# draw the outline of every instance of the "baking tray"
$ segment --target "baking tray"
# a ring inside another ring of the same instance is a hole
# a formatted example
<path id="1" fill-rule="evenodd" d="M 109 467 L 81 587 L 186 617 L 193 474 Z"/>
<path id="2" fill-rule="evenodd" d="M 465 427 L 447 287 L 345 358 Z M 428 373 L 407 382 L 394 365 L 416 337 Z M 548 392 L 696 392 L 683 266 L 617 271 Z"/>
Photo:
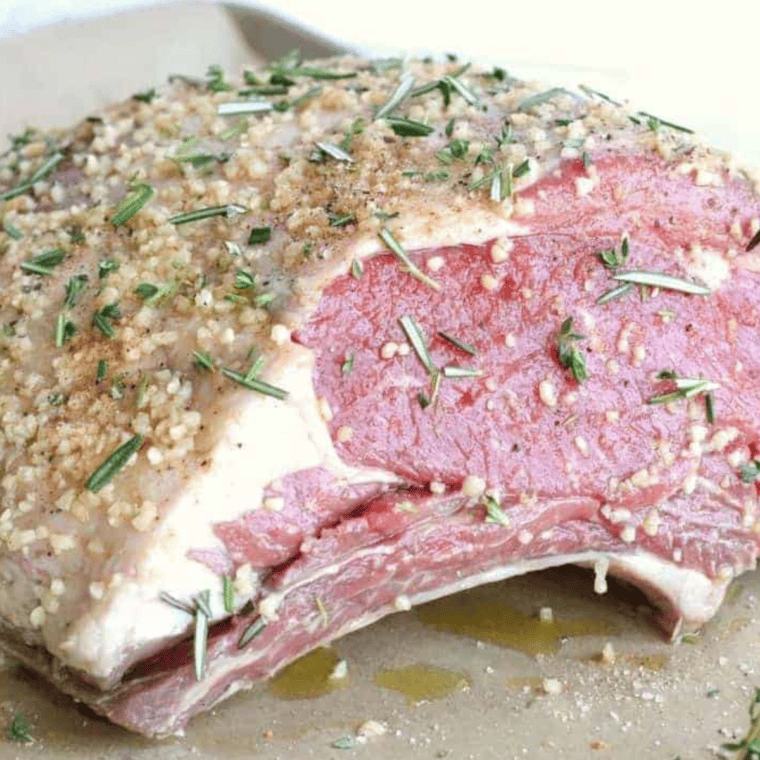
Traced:
<path id="1" fill-rule="evenodd" d="M 125 760 L 232 759 L 287 760 L 371 757 L 375 760 L 438 758 L 485 760 L 578 758 L 692 760 L 714 758 L 721 745 L 746 730 L 747 708 L 760 681 L 760 624 L 756 617 L 760 578 L 753 572 L 736 581 L 722 610 L 698 635 L 679 643 L 668 642 L 657 628 L 646 600 L 632 588 L 614 582 L 606 596 L 595 596 L 591 574 L 575 568 L 560 568 L 470 591 L 415 612 L 400 613 L 338 641 L 310 661 L 313 672 L 344 659 L 348 673 L 326 694 L 327 680 L 315 673 L 258 687 L 234 697 L 193 721 L 184 736 L 156 743 L 105 722 L 12 662 L 0 670 L 0 732 L 20 712 L 32 725 L 33 743 L 27 746 L 0 740 L 0 760 L 22 757 Z M 310 58 L 342 52 L 345 46 L 265 12 L 238 5 L 175 3 L 87 21 L 54 25 L 0 43 L 0 68 L 5 74 L 0 96 L 0 134 L 17 132 L 29 125 L 44 127 L 66 126 L 108 102 L 127 97 L 176 73 L 202 77 L 211 62 L 233 70 L 280 55 L 297 46 Z M 577 71 L 564 65 L 555 71 L 564 76 L 625 81 L 625 71 Z M 409 691 L 409 667 L 415 675 L 425 674 L 417 700 L 376 682 L 399 680 Z M 383 726 L 384 735 L 357 738 L 357 731 L 370 720 Z M 536 622 L 542 612 L 555 622 Z"/>

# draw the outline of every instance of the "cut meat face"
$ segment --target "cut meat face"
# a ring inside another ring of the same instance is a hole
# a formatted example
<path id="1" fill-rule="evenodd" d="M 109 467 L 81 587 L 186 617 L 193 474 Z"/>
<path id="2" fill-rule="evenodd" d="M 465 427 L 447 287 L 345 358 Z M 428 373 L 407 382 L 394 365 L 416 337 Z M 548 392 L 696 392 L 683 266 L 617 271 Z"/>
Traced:
<path id="1" fill-rule="evenodd" d="M 2 489 L 3 646 L 110 719 L 151 736 L 176 733 L 197 713 L 323 643 L 415 604 L 494 580 L 568 562 L 593 567 L 600 594 L 608 572 L 628 579 L 649 593 L 669 634 L 702 624 L 715 613 L 732 578 L 755 565 L 759 545 L 760 403 L 754 380 L 760 373 L 760 255 L 744 249 L 759 227 L 760 203 L 753 181 L 684 132 L 642 118 L 601 98 L 581 99 L 562 90 L 541 92 L 494 72 L 458 72 L 453 65 L 412 64 L 421 91 L 412 93 L 411 75 L 342 59 L 310 72 L 335 74 L 318 94 L 295 84 L 294 96 L 316 98 L 304 111 L 292 104 L 227 137 L 230 96 L 179 83 L 155 105 L 131 103 L 113 109 L 103 125 L 88 123 L 70 136 L 59 162 L 63 175 L 8 194 L 6 221 L 18 229 L 0 266 L 8 290 L 2 301 Z M 174 111 L 209 144 L 192 155 L 167 120 Z M 130 187 L 108 178 L 127 167 L 140 176 Z"/>

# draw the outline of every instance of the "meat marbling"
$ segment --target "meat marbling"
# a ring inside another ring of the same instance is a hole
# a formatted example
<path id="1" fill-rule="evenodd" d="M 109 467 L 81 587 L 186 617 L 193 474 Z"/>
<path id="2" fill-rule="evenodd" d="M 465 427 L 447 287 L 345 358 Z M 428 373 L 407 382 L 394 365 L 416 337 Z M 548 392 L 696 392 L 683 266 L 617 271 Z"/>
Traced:
<path id="1" fill-rule="evenodd" d="M 660 608 L 667 631 L 699 625 L 715 612 L 732 577 L 755 566 L 760 525 L 757 521 L 760 399 L 753 379 L 760 375 L 760 256 L 744 247 L 759 227 L 760 203 L 753 180 L 690 135 L 595 96 L 582 98 L 562 90 L 543 91 L 494 71 L 412 61 L 406 71 L 343 58 L 323 65 L 346 76 L 313 88 L 314 69 L 270 69 L 301 101 L 238 126 L 216 109 L 236 97 L 178 81 L 151 102 L 128 101 L 46 144 L 32 134 L 6 156 L 0 179 L 16 187 L 53 153 L 54 173 L 3 197 L 8 240 L 3 260 L 0 343 L 2 646 L 110 719 L 148 735 L 174 734 L 195 714 L 313 648 L 397 610 L 488 581 L 568 562 L 594 566 L 600 593 L 608 570 L 641 586 Z M 99 490 L 87 479 L 118 445 L 137 436 L 138 453 Z M 658 273 L 661 288 L 635 285 L 607 303 L 596 303 L 629 271 Z M 148 185 L 156 192 L 119 227 L 110 220 L 123 197 L 138 198 Z M 62 263 L 20 266 L 49 248 L 64 251 Z M 194 656 L 194 617 L 211 626 Z M 406 93 L 394 110 L 377 112 L 397 87 Z M 212 208 L 206 219 L 184 222 L 175 214 Z M 84 292 L 69 297 L 63 286 L 78 277 Z"/>

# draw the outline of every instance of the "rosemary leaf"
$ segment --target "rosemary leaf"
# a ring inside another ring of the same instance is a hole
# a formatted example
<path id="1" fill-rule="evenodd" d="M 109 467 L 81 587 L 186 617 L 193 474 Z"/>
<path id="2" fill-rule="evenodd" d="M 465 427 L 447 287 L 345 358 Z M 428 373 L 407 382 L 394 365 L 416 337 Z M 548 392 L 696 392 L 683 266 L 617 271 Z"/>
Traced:
<path id="1" fill-rule="evenodd" d="M 87 481 L 85 487 L 92 492 L 96 492 L 100 490 L 123 468 L 133 455 L 137 453 L 143 442 L 143 436 L 138 434 L 131 438 L 112 452 L 96 470 L 95 470 Z"/>
<path id="2" fill-rule="evenodd" d="M 470 344 L 463 341 L 443 331 L 439 331 L 438 335 L 461 350 L 470 355 L 475 356 L 477 352 L 475 348 Z"/>
<path id="3" fill-rule="evenodd" d="M 45 251 L 37 256 L 25 261 L 20 264 L 21 269 L 30 273 L 46 276 L 52 274 L 52 268 L 60 264 L 64 258 L 64 251 L 61 249 L 51 249 Z"/>
<path id="4" fill-rule="evenodd" d="M 473 378 L 482 376 L 482 370 L 474 368 L 461 367 L 454 365 L 447 365 L 449 366 L 444 366 L 442 370 L 444 377 L 451 379 Z"/>
<path id="5" fill-rule="evenodd" d="M 210 594 L 209 590 L 205 590 L 196 598 L 194 640 L 194 671 L 196 680 L 201 681 L 205 673 L 206 665 L 208 632 L 210 615 L 208 607 Z"/>
<path id="6" fill-rule="evenodd" d="M 386 227 L 379 234 L 381 239 L 400 262 L 405 265 L 410 275 L 424 284 L 436 291 L 442 290 L 440 284 L 420 270 L 410 259 L 402 247 Z"/>
<path id="7" fill-rule="evenodd" d="M 375 119 L 383 118 L 395 111 L 398 107 L 411 93 L 414 87 L 415 77 L 410 74 L 404 74 L 401 78 L 399 83 L 387 102 L 379 108 L 375 115 Z"/>
<path id="8" fill-rule="evenodd" d="M 433 126 L 417 121 L 406 118 L 396 117 L 388 117 L 385 119 L 396 135 L 403 137 L 425 137 L 433 133 L 435 129 Z"/>
<path id="9" fill-rule="evenodd" d="M 223 602 L 225 611 L 229 613 L 234 613 L 234 587 L 232 579 L 225 574 L 222 579 L 223 583 Z"/>
<path id="10" fill-rule="evenodd" d="M 154 191 L 152 187 L 145 183 L 139 183 L 129 187 L 132 191 L 122 202 L 117 208 L 114 214 L 111 218 L 111 222 L 116 228 L 124 224 L 143 208 L 153 195 Z"/>
<path id="11" fill-rule="evenodd" d="M 56 151 L 45 159 L 41 165 L 33 172 L 28 179 L 23 181 L 14 187 L 0 194 L 0 202 L 13 199 L 27 192 L 37 182 L 47 178 L 64 158 L 64 154 L 60 151 Z"/>
<path id="12" fill-rule="evenodd" d="M 350 154 L 338 146 L 329 143 L 321 142 L 317 142 L 316 145 L 322 152 L 336 160 L 351 163 L 353 163 L 354 160 Z"/>
<path id="13" fill-rule="evenodd" d="M 288 392 L 258 379 L 247 376 L 226 368 L 222 368 L 222 374 L 246 388 L 257 392 L 283 401 L 288 396 Z"/>
<path id="14" fill-rule="evenodd" d="M 167 220 L 174 225 L 179 225 L 206 219 L 218 216 L 224 216 L 228 218 L 248 212 L 250 209 L 238 204 L 228 204 L 224 205 L 207 207 L 175 215 Z"/>
<path id="15" fill-rule="evenodd" d="M 634 270 L 636 271 L 622 272 L 614 275 L 614 279 L 623 282 L 629 282 L 638 285 L 649 286 L 664 289 L 678 291 L 690 294 L 703 295 L 710 295 L 712 291 L 707 287 L 703 285 L 680 278 L 656 272 Z"/>
<path id="16" fill-rule="evenodd" d="M 629 282 L 620 285 L 603 293 L 596 301 L 596 305 L 603 305 L 612 301 L 620 298 L 632 292 L 635 286 Z"/>
<path id="17" fill-rule="evenodd" d="M 244 631 L 239 640 L 237 645 L 239 649 L 244 647 L 263 632 L 265 625 L 264 621 L 259 617 Z"/>
<path id="18" fill-rule="evenodd" d="M 248 243 L 249 245 L 262 244 L 268 242 L 271 237 L 271 227 L 263 227 L 253 228 L 249 234 Z"/>
<path id="19" fill-rule="evenodd" d="M 247 101 L 245 102 L 232 102 L 220 104 L 217 109 L 217 114 L 221 116 L 228 116 L 252 114 L 263 113 L 267 113 L 273 110 L 273 105 L 265 101 Z"/>
<path id="20" fill-rule="evenodd" d="M 399 322 L 406 336 L 415 352 L 430 375 L 434 374 L 437 370 L 435 365 L 428 351 L 425 337 L 419 325 L 412 316 L 407 315 L 400 317 Z"/>

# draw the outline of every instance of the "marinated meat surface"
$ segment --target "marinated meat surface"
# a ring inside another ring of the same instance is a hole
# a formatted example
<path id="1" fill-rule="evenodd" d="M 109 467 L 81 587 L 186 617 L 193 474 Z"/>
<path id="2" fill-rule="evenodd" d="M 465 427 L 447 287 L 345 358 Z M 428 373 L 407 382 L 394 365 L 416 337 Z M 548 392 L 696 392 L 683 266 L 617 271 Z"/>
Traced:
<path id="1" fill-rule="evenodd" d="M 195 714 L 319 645 L 413 604 L 500 578 L 567 562 L 593 566 L 600 593 L 607 572 L 624 576 L 648 591 L 671 634 L 710 619 L 732 578 L 756 562 L 760 401 L 753 380 L 760 370 L 760 255 L 744 248 L 759 228 L 760 202 L 753 180 L 690 135 L 596 97 L 540 90 L 495 71 L 459 70 L 455 65 L 412 63 L 407 72 L 342 58 L 315 69 L 280 63 L 265 75 L 290 81 L 287 106 L 229 128 L 235 95 L 177 83 L 151 103 L 126 103 L 51 143 L 17 145 L 0 177 L 22 191 L 5 193 L 6 253 L 2 263 L 0 410 L 2 414 L 2 646 L 117 723 L 154 736 L 177 732 Z M 47 160 L 53 173 L 22 185 Z M 112 455 L 119 445 L 132 442 L 133 456 Z"/>

